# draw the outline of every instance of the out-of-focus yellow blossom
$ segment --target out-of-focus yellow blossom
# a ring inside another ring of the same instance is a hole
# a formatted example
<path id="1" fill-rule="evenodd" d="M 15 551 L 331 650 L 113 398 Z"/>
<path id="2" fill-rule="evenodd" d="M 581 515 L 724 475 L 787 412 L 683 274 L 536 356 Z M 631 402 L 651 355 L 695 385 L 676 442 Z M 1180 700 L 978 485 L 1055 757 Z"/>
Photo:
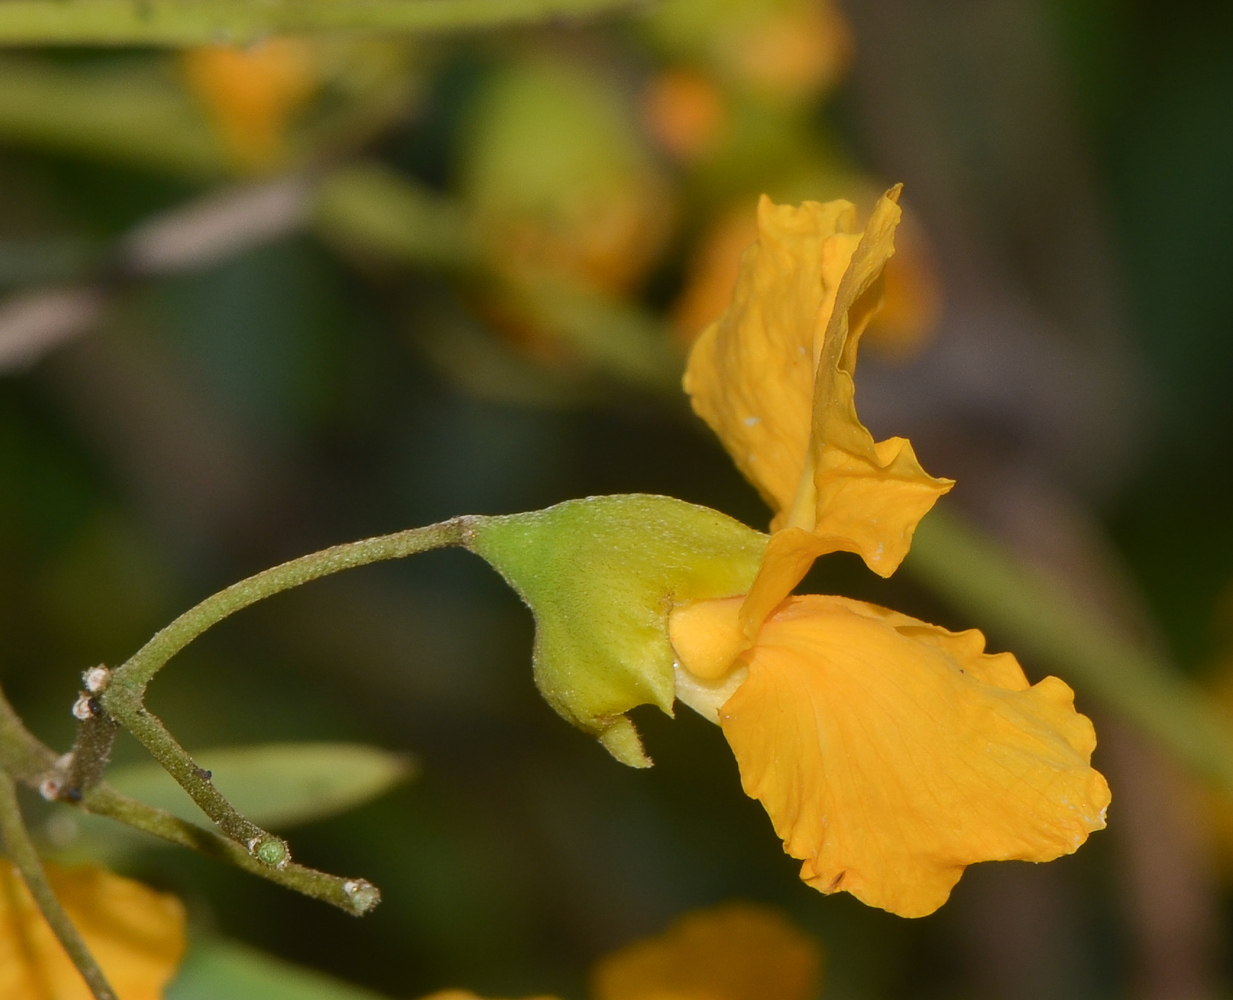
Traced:
<path id="1" fill-rule="evenodd" d="M 287 157 L 287 128 L 293 116 L 315 92 L 319 84 L 317 57 L 311 42 L 303 39 L 279 36 L 246 48 L 206 46 L 188 50 L 183 57 L 188 85 L 206 107 L 237 170 L 247 173 L 265 173 L 281 166 Z"/>
<path id="2" fill-rule="evenodd" d="M 668 232 L 672 211 L 667 185 L 641 141 L 630 109 L 613 83 L 591 67 L 532 60 L 509 66 L 493 77 L 478 100 L 464 139 L 463 191 L 493 268 L 515 282 L 549 279 L 604 293 L 621 294 L 636 286 L 656 257 Z"/>
<path id="3" fill-rule="evenodd" d="M 667 152 L 680 161 L 691 162 L 699 159 L 715 147 L 724 129 L 728 112 L 721 92 L 714 82 L 704 74 L 690 69 L 674 68 L 660 73 L 650 81 L 643 99 L 643 118 L 648 131 Z"/>
<path id="4" fill-rule="evenodd" d="M 183 907 L 174 897 L 158 893 L 138 883 L 95 868 L 62 869 L 48 865 L 47 874 L 50 885 L 121 1000 L 160 1000 L 185 951 L 185 917 Z M 7 863 L 0 868 L 0 996 L 7 1000 L 89 1000 L 91 992 L 52 932 L 17 873 Z"/>
<path id="5" fill-rule="evenodd" d="M 593 971 L 592 988 L 593 1000 L 812 1000 L 819 994 L 822 962 L 819 946 L 775 910 L 745 903 L 734 903 L 686 915 L 660 936 L 633 943 L 601 960 Z"/>
<path id="6" fill-rule="evenodd" d="M 966 865 L 983 860 L 1050 860 L 1077 848 L 1092 830 L 1103 828 L 1109 787 L 1088 762 L 1096 740 L 1089 720 L 1074 711 L 1072 690 L 1055 677 L 1031 687 L 1011 654 L 988 655 L 980 632 L 953 633 L 872 605 L 837 597 L 788 597 L 818 555 L 854 551 L 875 572 L 888 577 L 906 556 L 915 525 L 952 484 L 924 473 L 907 439 L 876 441 L 855 415 L 853 375 L 859 341 L 880 300 L 879 280 L 900 215 L 895 188 L 880 200 L 863 233 L 856 231 L 854 207 L 846 202 L 779 207 L 764 198 L 758 212 L 759 241 L 744 256 L 732 305 L 695 343 L 684 382 L 696 408 L 775 511 L 770 542 L 748 594 L 682 606 L 671 614 L 670 634 L 679 659 L 677 696 L 721 724 L 737 758 L 745 791 L 763 802 L 788 853 L 803 861 L 802 878 L 823 892 L 849 891 L 867 903 L 908 917 L 930 913 L 943 903 Z"/>
<path id="7" fill-rule="evenodd" d="M 813 1000 L 819 993 L 822 963 L 820 950 L 815 942 L 795 928 L 776 910 L 745 903 L 734 903 L 688 914 L 661 935 L 634 943 L 600 960 L 592 972 L 592 1000 Z M 444 991 L 423 1000 L 481 1000 L 477 995 L 463 991 Z M 532 1000 L 553 1000 L 543 996 Z"/>
<path id="8" fill-rule="evenodd" d="M 901 362 L 911 359 L 928 344 L 941 319 L 943 300 L 943 287 L 935 266 L 932 248 L 920 222 L 907 213 L 896 235 L 896 252 L 884 270 L 884 304 L 872 319 L 862 343 L 884 361 Z"/>
<path id="9" fill-rule="evenodd" d="M 646 22 L 651 38 L 674 59 L 707 66 L 721 79 L 738 90 L 773 100 L 793 103 L 813 98 L 832 87 L 846 70 L 851 57 L 851 34 L 846 21 L 830 0 L 666 0 L 651 9 Z"/>

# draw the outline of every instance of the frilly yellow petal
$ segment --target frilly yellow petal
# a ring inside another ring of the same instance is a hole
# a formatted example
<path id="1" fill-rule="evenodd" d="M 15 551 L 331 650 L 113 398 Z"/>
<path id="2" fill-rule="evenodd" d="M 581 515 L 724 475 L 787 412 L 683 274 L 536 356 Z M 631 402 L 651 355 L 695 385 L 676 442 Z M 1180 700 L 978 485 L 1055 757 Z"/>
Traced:
<path id="1" fill-rule="evenodd" d="M 860 337 L 881 303 L 880 275 L 894 251 L 893 236 L 902 214 L 897 202 L 898 187 L 881 197 L 844 275 L 825 332 L 813 400 L 809 482 L 804 482 L 785 523 L 794 524 L 824 536 L 845 538 L 873 571 L 888 577 L 907 554 L 916 524 L 954 482 L 931 477 L 922 469 L 909 442 L 899 437 L 877 442 L 856 416 L 854 376 Z"/>
<path id="2" fill-rule="evenodd" d="M 736 903 L 688 914 L 659 936 L 627 946 L 600 961 L 593 972 L 593 1000 L 813 1000 L 820 986 L 821 956 L 818 946 L 774 910 L 750 904 Z"/>
<path id="3" fill-rule="evenodd" d="M 901 215 L 896 187 L 880 199 L 863 234 L 853 234 L 854 210 L 848 202 L 777 207 L 764 197 L 758 208 L 759 241 L 747 251 L 731 305 L 721 320 L 703 332 L 691 353 L 684 384 L 696 410 L 718 434 L 739 467 L 758 488 L 774 511 L 773 531 L 796 528 L 815 537 L 787 534 L 767 558 L 781 557 L 780 565 L 769 565 L 743 617 L 757 630 L 757 607 L 765 614 L 787 595 L 815 557 L 837 549 L 857 552 L 874 572 L 889 577 L 907 553 L 916 524 L 952 483 L 926 475 L 907 440 L 896 437 L 877 443 L 856 416 L 853 377 L 860 337 L 881 303 L 880 274 L 894 252 L 893 235 Z"/>
<path id="4" fill-rule="evenodd" d="M 47 874 L 50 885 L 118 995 L 125 1000 L 162 1000 L 164 988 L 173 976 L 185 949 L 185 914 L 178 900 L 97 868 L 62 869 L 48 865 Z M 14 870 L 6 864 L 0 868 L 0 996 L 8 1000 L 45 1000 L 46 996 L 66 1000 L 89 1000 L 91 994 Z"/>
<path id="5" fill-rule="evenodd" d="M 824 892 L 849 891 L 866 903 L 905 916 L 924 916 L 943 904 L 966 865 L 985 860 L 1049 860 L 1074 851 L 1091 831 L 1102 828 L 1110 791 L 1102 776 L 1088 765 L 1096 741 L 1090 721 L 1074 711 L 1072 690 L 1054 677 L 1030 687 L 1012 655 L 987 656 L 980 632 L 952 633 L 896 613 L 840 597 L 794 597 L 766 622 L 747 659 L 750 675 L 720 711 L 721 724 L 737 758 L 746 793 L 762 801 L 788 854 L 803 861 L 802 879 Z"/>
<path id="6" fill-rule="evenodd" d="M 753 482 L 776 513 L 790 507 L 796 494 L 809 449 L 815 370 L 830 312 L 857 241 L 854 206 L 844 200 L 826 203 L 806 202 L 799 207 L 774 205 L 765 195 L 758 205 L 758 242 L 745 252 L 732 303 L 721 319 L 701 333 L 691 353 L 683 384 L 697 413 L 713 428 L 743 473 Z"/>

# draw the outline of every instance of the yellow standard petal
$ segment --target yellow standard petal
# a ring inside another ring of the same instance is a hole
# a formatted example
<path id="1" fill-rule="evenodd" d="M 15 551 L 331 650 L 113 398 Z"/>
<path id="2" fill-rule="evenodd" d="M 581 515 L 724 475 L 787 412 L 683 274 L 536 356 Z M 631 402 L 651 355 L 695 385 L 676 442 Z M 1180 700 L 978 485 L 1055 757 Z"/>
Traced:
<path id="1" fill-rule="evenodd" d="M 854 206 L 843 201 L 777 207 L 764 197 L 758 208 L 759 241 L 746 252 L 732 303 L 720 321 L 703 332 L 691 353 L 684 384 L 696 410 L 718 434 L 734 460 L 774 509 L 773 532 L 792 532 L 773 540 L 742 617 L 750 641 L 765 615 L 786 597 L 819 555 L 840 550 L 857 552 L 874 572 L 889 577 L 907 553 L 916 524 L 953 482 L 926 475 L 907 440 L 895 437 L 877 443 L 855 414 L 853 376 L 860 337 L 881 303 L 881 271 L 894 252 L 893 235 L 901 215 L 896 187 L 881 198 L 863 234 L 854 232 Z"/>
<path id="2" fill-rule="evenodd" d="M 1090 720 L 1074 711 L 1072 690 L 1055 677 L 1030 686 L 1011 654 L 985 655 L 983 636 L 975 630 L 956 634 L 878 607 L 838 597 L 793 597 L 763 626 L 756 645 L 746 653 L 749 675 L 719 712 L 721 725 L 738 761 L 745 792 L 763 803 L 788 854 L 803 861 L 801 878 L 823 892 L 848 891 L 866 903 L 905 916 L 923 916 L 940 907 L 968 864 L 989 860 L 1047 861 L 1076 850 L 1091 831 L 1103 828 L 1110 795 L 1105 779 L 1088 764 L 1096 739 Z"/>
<path id="3" fill-rule="evenodd" d="M 818 944 L 794 927 L 776 910 L 744 903 L 734 903 L 686 915 L 664 934 L 629 945 L 598 962 L 592 977 L 593 1000 L 813 1000 L 819 991 L 822 960 Z"/>
<path id="4" fill-rule="evenodd" d="M 47 876 L 53 890 L 121 1000 L 162 1000 L 164 987 L 171 981 L 185 949 L 185 914 L 178 900 L 97 868 L 62 869 L 48 865 Z M 89 1000 L 91 994 L 14 870 L 6 864 L 0 868 L 0 996 L 7 1000 Z"/>
<path id="5" fill-rule="evenodd" d="M 807 202 L 798 208 L 775 205 L 764 195 L 758 206 L 758 241 L 745 252 L 732 302 L 721 319 L 701 333 L 691 353 L 683 383 L 697 413 L 712 427 L 747 478 L 757 487 L 779 519 L 794 501 L 809 453 L 815 373 L 826 325 L 843 277 L 860 237 L 855 231 L 855 207 L 846 201 Z"/>

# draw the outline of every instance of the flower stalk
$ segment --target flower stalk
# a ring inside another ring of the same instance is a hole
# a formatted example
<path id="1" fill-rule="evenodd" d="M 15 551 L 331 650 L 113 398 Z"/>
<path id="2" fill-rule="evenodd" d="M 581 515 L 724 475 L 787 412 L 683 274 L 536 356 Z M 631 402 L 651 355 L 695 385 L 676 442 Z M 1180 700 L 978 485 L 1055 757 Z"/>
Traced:
<path id="1" fill-rule="evenodd" d="M 149 682 L 172 657 L 215 624 L 258 601 L 331 574 L 378 561 L 400 558 L 434 549 L 463 544 L 471 518 L 460 517 L 433 525 L 338 545 L 283 563 L 225 588 L 179 616 L 112 673 L 106 688 L 97 695 L 99 710 L 132 733 L 230 839 L 242 845 L 264 865 L 282 869 L 290 863 L 290 850 L 284 841 L 243 817 L 212 784 L 210 773 L 198 765 L 158 719 L 144 707 L 144 693 Z"/>

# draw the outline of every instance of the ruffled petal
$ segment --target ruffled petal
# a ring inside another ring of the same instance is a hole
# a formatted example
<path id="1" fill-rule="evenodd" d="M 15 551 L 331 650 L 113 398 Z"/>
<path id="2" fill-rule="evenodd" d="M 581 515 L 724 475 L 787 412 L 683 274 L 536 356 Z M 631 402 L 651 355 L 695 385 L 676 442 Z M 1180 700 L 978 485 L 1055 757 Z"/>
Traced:
<path id="1" fill-rule="evenodd" d="M 924 916 L 943 904 L 967 864 L 989 860 L 1047 861 L 1074 851 L 1091 831 L 1102 828 L 1110 791 L 1103 777 L 1088 765 L 1096 736 L 1088 719 L 1074 711 L 1071 688 L 1052 676 L 1031 687 L 1011 654 L 987 655 L 980 632 L 951 633 L 900 614 L 842 597 L 794 597 L 763 625 L 757 644 L 746 655 L 750 674 L 720 711 L 721 724 L 738 761 L 745 791 L 763 803 L 788 854 L 803 861 L 801 877 L 822 892 L 849 891 L 866 903 L 905 916 Z"/>
<path id="2" fill-rule="evenodd" d="M 893 236 L 900 217 L 897 187 L 881 198 L 863 234 L 854 234 L 854 210 L 848 202 L 777 207 L 763 197 L 758 210 L 759 239 L 746 253 L 732 303 L 721 320 L 704 331 L 691 354 L 684 384 L 696 411 L 711 425 L 746 476 L 755 484 L 775 512 L 771 527 L 780 538 L 774 542 L 743 616 L 753 636 L 766 613 L 786 597 L 817 556 L 842 549 L 859 554 L 873 571 L 888 577 L 906 556 L 916 524 L 953 482 L 925 474 L 909 443 L 900 437 L 877 442 L 856 416 L 853 377 L 860 337 L 881 303 L 880 275 L 894 251 Z"/>
<path id="3" fill-rule="evenodd" d="M 742 902 L 688 914 L 662 935 L 627 946 L 600 961 L 593 972 L 593 1000 L 813 1000 L 820 986 L 821 958 L 818 946 L 774 910 Z"/>
<path id="4" fill-rule="evenodd" d="M 816 378 L 811 438 L 812 492 L 805 486 L 786 522 L 808 528 L 821 537 L 843 538 L 880 576 L 891 576 L 907 553 L 915 526 L 937 499 L 954 485 L 951 480 L 933 478 L 923 471 L 908 440 L 894 437 L 877 443 L 856 415 L 853 380 L 860 337 L 881 303 L 880 275 L 894 251 L 893 236 L 901 216 L 897 187 L 880 199 L 842 280 L 827 326 Z"/>
<path id="5" fill-rule="evenodd" d="M 723 317 L 700 335 L 691 353 L 683 384 L 696 411 L 717 434 L 743 473 L 753 482 L 776 514 L 789 509 L 797 493 L 809 453 L 816 367 L 831 310 L 860 235 L 855 234 L 855 208 L 849 201 L 806 202 L 799 207 L 775 205 L 764 195 L 758 206 L 758 241 L 745 252 L 732 302 Z"/>

